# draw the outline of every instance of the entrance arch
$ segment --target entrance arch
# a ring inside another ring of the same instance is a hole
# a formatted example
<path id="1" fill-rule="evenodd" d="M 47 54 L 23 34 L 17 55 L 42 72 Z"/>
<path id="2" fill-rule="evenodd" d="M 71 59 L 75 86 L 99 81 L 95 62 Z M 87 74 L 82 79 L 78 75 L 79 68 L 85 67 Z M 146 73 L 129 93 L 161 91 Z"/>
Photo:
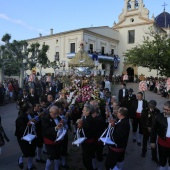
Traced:
<path id="1" fill-rule="evenodd" d="M 134 69 L 132 67 L 128 67 L 126 70 L 128 75 L 129 81 L 130 82 L 134 82 Z"/>

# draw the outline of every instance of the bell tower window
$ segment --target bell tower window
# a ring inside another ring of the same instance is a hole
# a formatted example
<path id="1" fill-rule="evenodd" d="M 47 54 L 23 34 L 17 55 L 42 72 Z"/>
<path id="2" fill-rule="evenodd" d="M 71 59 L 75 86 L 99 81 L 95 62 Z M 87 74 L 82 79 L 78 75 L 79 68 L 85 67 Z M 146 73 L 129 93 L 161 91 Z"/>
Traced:
<path id="1" fill-rule="evenodd" d="M 127 5 L 127 10 L 131 10 L 131 6 L 132 8 L 131 4 L 132 6 L 131 1 L 132 0 L 128 0 Z"/>
<path id="2" fill-rule="evenodd" d="M 128 33 L 128 43 L 131 44 L 135 43 L 135 30 L 129 30 Z"/>
<path id="3" fill-rule="evenodd" d="M 135 0 L 135 9 L 138 9 L 139 8 L 139 4 L 138 0 Z"/>

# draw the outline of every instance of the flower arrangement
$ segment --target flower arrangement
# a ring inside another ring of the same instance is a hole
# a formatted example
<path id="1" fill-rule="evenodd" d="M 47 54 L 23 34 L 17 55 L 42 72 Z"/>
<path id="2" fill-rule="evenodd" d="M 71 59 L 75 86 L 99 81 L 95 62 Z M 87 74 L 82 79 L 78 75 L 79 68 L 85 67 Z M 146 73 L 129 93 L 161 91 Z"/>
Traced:
<path id="1" fill-rule="evenodd" d="M 85 86 L 84 87 L 79 89 L 78 94 L 78 96 L 76 102 L 81 102 L 85 103 L 85 102 L 90 100 L 91 98 L 91 94 L 93 93 L 92 86 L 87 86 L 89 85 Z"/>

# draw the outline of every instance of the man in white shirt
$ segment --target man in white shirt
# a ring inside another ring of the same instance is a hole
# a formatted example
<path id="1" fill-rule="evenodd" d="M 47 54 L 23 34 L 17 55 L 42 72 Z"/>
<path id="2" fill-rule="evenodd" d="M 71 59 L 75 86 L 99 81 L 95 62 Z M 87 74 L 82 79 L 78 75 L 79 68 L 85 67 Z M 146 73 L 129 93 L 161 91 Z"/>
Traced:
<path id="1" fill-rule="evenodd" d="M 138 92 L 136 96 L 137 96 L 137 99 L 133 101 L 130 114 L 130 118 L 132 122 L 133 130 L 133 142 L 137 142 L 135 141 L 137 140 L 138 145 L 141 146 L 142 137 L 142 133 L 141 118 L 141 114 L 143 109 L 147 108 L 147 101 L 143 99 L 143 94 L 142 92 Z M 137 129 L 139 133 L 137 137 Z M 139 131 L 138 129 L 139 126 Z"/>
<path id="2" fill-rule="evenodd" d="M 105 83 L 105 89 L 108 88 L 109 90 L 110 91 L 111 91 L 111 87 L 110 82 L 108 79 L 109 78 L 106 78 Z"/>

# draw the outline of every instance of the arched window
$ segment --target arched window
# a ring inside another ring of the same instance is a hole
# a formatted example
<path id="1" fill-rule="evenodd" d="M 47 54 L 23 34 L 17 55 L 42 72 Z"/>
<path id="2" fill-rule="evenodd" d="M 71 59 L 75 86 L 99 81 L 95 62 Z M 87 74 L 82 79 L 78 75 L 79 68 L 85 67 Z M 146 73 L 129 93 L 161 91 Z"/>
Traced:
<path id="1" fill-rule="evenodd" d="M 131 8 L 131 0 L 128 0 L 127 5 L 127 10 L 130 10 Z"/>
<path id="2" fill-rule="evenodd" d="M 138 0 L 135 0 L 135 9 L 138 9 L 139 8 L 139 4 Z"/>

